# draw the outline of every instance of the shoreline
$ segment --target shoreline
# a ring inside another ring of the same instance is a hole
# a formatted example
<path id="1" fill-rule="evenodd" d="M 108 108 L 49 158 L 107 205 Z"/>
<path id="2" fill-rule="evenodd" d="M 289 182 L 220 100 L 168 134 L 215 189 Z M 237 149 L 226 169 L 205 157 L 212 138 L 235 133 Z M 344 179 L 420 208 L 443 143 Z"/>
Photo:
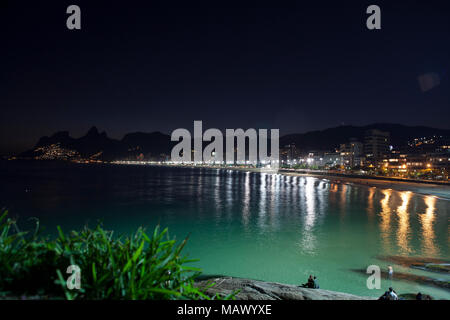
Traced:
<path id="1" fill-rule="evenodd" d="M 156 164 L 150 166 L 176 168 L 206 169 L 217 170 L 228 170 L 259 173 L 278 174 L 288 176 L 313 177 L 315 178 L 328 180 L 333 183 L 344 184 L 353 184 L 368 187 L 373 187 L 385 189 L 391 189 L 397 191 L 409 191 L 424 196 L 433 196 L 442 200 L 446 200 L 450 201 L 450 184 L 441 182 L 412 180 L 384 177 L 357 176 L 353 175 L 338 174 L 315 172 L 295 171 L 280 169 L 277 171 L 258 168 L 226 167 L 213 167 L 205 166 L 183 165 L 172 165 Z"/>
<path id="2" fill-rule="evenodd" d="M 281 172 L 280 174 L 291 176 L 301 176 L 306 177 L 306 176 L 324 179 L 326 179 L 334 183 L 353 184 L 361 186 L 372 187 L 386 189 L 391 189 L 397 191 L 408 191 L 425 196 L 433 196 L 443 200 L 450 200 L 450 186 L 408 181 L 399 181 L 383 179 L 361 178 L 342 176 L 325 175 L 309 173 L 294 173 Z"/>
<path id="3" fill-rule="evenodd" d="M 282 169 L 278 170 L 278 172 L 272 172 L 254 168 L 245 168 L 232 167 L 228 168 L 221 168 L 227 170 L 231 170 L 253 172 L 278 174 L 288 176 L 313 177 L 315 178 L 328 180 L 333 183 L 344 184 L 353 184 L 368 187 L 373 187 L 385 189 L 391 189 L 397 191 L 408 191 L 425 196 L 433 196 L 443 200 L 450 200 L 450 185 L 441 183 L 425 182 L 410 180 L 411 181 L 392 178 L 370 177 L 365 176 L 359 177 L 340 175 L 335 175 L 328 173 L 286 171 Z"/>
<path id="4" fill-rule="evenodd" d="M 259 173 L 276 174 L 291 176 L 312 177 L 329 180 L 334 183 L 349 183 L 369 187 L 376 187 L 386 189 L 392 189 L 398 191 L 410 191 L 417 194 L 425 196 L 434 196 L 443 200 L 450 200 L 450 182 L 427 180 L 416 180 L 391 177 L 372 176 L 329 172 L 301 170 L 297 171 L 286 169 L 277 169 L 251 168 L 230 166 L 230 167 L 194 165 L 178 165 L 158 163 L 125 163 L 121 164 L 110 162 L 112 163 L 102 163 L 96 165 L 131 166 L 145 166 L 171 168 L 209 169 L 210 170 L 228 170 Z"/>

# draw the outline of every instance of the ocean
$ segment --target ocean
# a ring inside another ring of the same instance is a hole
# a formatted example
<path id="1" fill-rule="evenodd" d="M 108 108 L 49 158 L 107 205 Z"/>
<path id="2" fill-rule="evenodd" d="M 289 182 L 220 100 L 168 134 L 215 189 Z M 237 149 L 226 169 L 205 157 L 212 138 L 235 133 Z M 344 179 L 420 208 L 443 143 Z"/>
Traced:
<path id="1" fill-rule="evenodd" d="M 390 285 L 399 293 L 426 293 L 438 298 L 450 299 L 450 290 L 424 284 L 396 279 L 395 274 L 403 273 L 450 280 L 447 274 L 434 274 L 401 266 L 382 258 L 386 256 L 421 257 L 449 259 L 449 229 L 450 201 L 411 192 L 332 182 L 324 178 L 284 176 L 286 175 L 216 169 L 113 165 L 87 165 L 59 162 L 17 161 L 1 161 L 0 166 L 0 206 L 8 209 L 11 216 L 19 218 L 19 224 L 28 229 L 34 223 L 32 217 L 38 218 L 48 234 L 55 235 L 57 224 L 67 231 L 88 225 L 94 226 L 100 221 L 106 229 L 114 230 L 116 234 L 129 234 L 141 225 L 151 230 L 158 224 L 169 229 L 169 235 L 180 240 L 190 237 L 184 252 L 194 259 L 200 259 L 193 266 L 201 267 L 205 275 L 223 275 L 294 284 L 304 283 L 310 274 L 316 275 L 321 288 L 361 295 L 379 297 Z M 368 276 L 365 271 L 369 265 L 377 265 L 386 272 L 388 264 L 394 266 L 394 279 L 381 279 L 381 289 L 368 289 L 366 283 Z"/>

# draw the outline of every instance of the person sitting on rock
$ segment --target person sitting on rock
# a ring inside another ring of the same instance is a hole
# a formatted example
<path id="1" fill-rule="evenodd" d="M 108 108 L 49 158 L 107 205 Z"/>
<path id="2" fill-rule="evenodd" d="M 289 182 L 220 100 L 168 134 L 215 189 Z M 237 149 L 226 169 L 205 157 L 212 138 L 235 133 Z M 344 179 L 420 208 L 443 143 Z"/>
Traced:
<path id="1" fill-rule="evenodd" d="M 316 276 L 314 276 L 313 283 L 313 288 L 315 289 L 319 289 L 319 286 Z"/>
<path id="2" fill-rule="evenodd" d="M 389 290 L 389 300 L 399 300 L 398 296 L 395 291 L 394 291 L 392 287 L 390 287 Z"/>
<path id="3" fill-rule="evenodd" d="M 385 293 L 381 296 L 380 296 L 378 300 L 389 300 L 389 291 L 385 291 Z"/>
<path id="4" fill-rule="evenodd" d="M 314 280 L 312 275 L 310 275 L 307 281 L 307 283 L 301 285 L 301 287 L 308 288 L 313 288 L 314 286 Z"/>

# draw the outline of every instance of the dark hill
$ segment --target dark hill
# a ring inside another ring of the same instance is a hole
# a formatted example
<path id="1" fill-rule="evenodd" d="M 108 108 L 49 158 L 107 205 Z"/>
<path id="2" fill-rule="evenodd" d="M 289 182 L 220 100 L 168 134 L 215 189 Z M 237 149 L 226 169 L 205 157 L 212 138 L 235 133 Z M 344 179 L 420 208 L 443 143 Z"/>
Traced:
<path id="1" fill-rule="evenodd" d="M 148 133 L 138 132 L 130 133 L 125 135 L 121 141 L 126 145 L 129 150 L 133 150 L 137 152 L 143 153 L 144 155 L 149 154 L 153 156 L 156 156 L 160 154 L 166 154 L 170 155 L 171 149 L 175 144 L 170 141 L 170 136 L 159 132 Z"/>
<path id="2" fill-rule="evenodd" d="M 366 131 L 372 129 L 390 132 L 391 140 L 391 144 L 396 147 L 406 145 L 411 139 L 422 137 L 430 137 L 434 135 L 448 137 L 450 137 L 450 130 L 432 128 L 421 126 L 406 126 L 398 124 L 374 124 L 365 126 L 341 126 L 320 131 L 309 132 L 302 134 L 292 134 L 284 136 L 280 138 L 280 147 L 291 143 L 295 143 L 297 148 L 301 150 L 332 150 L 337 147 L 342 143 L 348 142 L 350 138 L 355 138 L 363 142 Z"/>
<path id="3" fill-rule="evenodd" d="M 36 148 L 54 144 L 58 144 L 63 148 L 77 151 L 82 157 L 87 158 L 100 153 L 100 158 L 106 160 L 135 159 L 139 158 L 150 159 L 160 158 L 161 153 L 170 156 L 171 149 L 176 143 L 170 141 L 170 136 L 159 132 L 146 133 L 138 132 L 126 134 L 122 140 L 110 139 L 104 131 L 100 133 L 96 127 L 92 127 L 85 136 L 78 138 L 72 138 L 67 131 L 56 132 L 53 136 L 40 138 L 34 149 L 20 155 L 26 157 L 36 156 Z M 421 126 L 407 126 L 396 124 L 387 124 L 383 123 L 364 126 L 341 126 L 320 131 L 286 135 L 280 138 L 280 147 L 294 142 L 300 151 L 320 150 L 324 151 L 336 149 L 342 143 L 347 143 L 351 137 L 363 141 L 366 130 L 375 129 L 390 132 L 392 146 L 405 146 L 408 141 L 415 138 L 437 136 L 450 137 L 450 130 L 432 128 Z"/>

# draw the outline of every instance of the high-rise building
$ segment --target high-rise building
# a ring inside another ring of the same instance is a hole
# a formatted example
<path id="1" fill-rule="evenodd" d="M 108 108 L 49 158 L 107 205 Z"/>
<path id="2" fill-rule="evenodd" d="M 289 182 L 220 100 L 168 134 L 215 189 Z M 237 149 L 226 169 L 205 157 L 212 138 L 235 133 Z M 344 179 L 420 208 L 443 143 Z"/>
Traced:
<path id="1" fill-rule="evenodd" d="M 291 163 L 299 157 L 298 154 L 298 152 L 294 143 L 290 143 L 289 145 L 286 145 L 280 149 L 280 156 L 281 160 Z"/>
<path id="2" fill-rule="evenodd" d="M 382 131 L 376 129 L 372 129 L 367 131 L 365 135 L 364 144 L 364 153 L 366 158 L 366 162 L 370 164 L 375 164 L 381 160 L 389 153 L 390 133 Z"/>
<path id="3" fill-rule="evenodd" d="M 340 154 L 342 158 L 342 163 L 345 167 L 350 168 L 357 167 L 361 165 L 362 158 L 363 156 L 363 145 L 362 143 L 357 141 L 356 139 L 352 138 L 349 143 L 343 144 L 341 144 L 340 149 Z"/>
<path id="4" fill-rule="evenodd" d="M 337 167 L 341 166 L 343 162 L 342 159 L 340 152 L 331 152 L 329 153 L 325 153 L 323 157 L 323 162 L 326 167 L 331 168 Z"/>

